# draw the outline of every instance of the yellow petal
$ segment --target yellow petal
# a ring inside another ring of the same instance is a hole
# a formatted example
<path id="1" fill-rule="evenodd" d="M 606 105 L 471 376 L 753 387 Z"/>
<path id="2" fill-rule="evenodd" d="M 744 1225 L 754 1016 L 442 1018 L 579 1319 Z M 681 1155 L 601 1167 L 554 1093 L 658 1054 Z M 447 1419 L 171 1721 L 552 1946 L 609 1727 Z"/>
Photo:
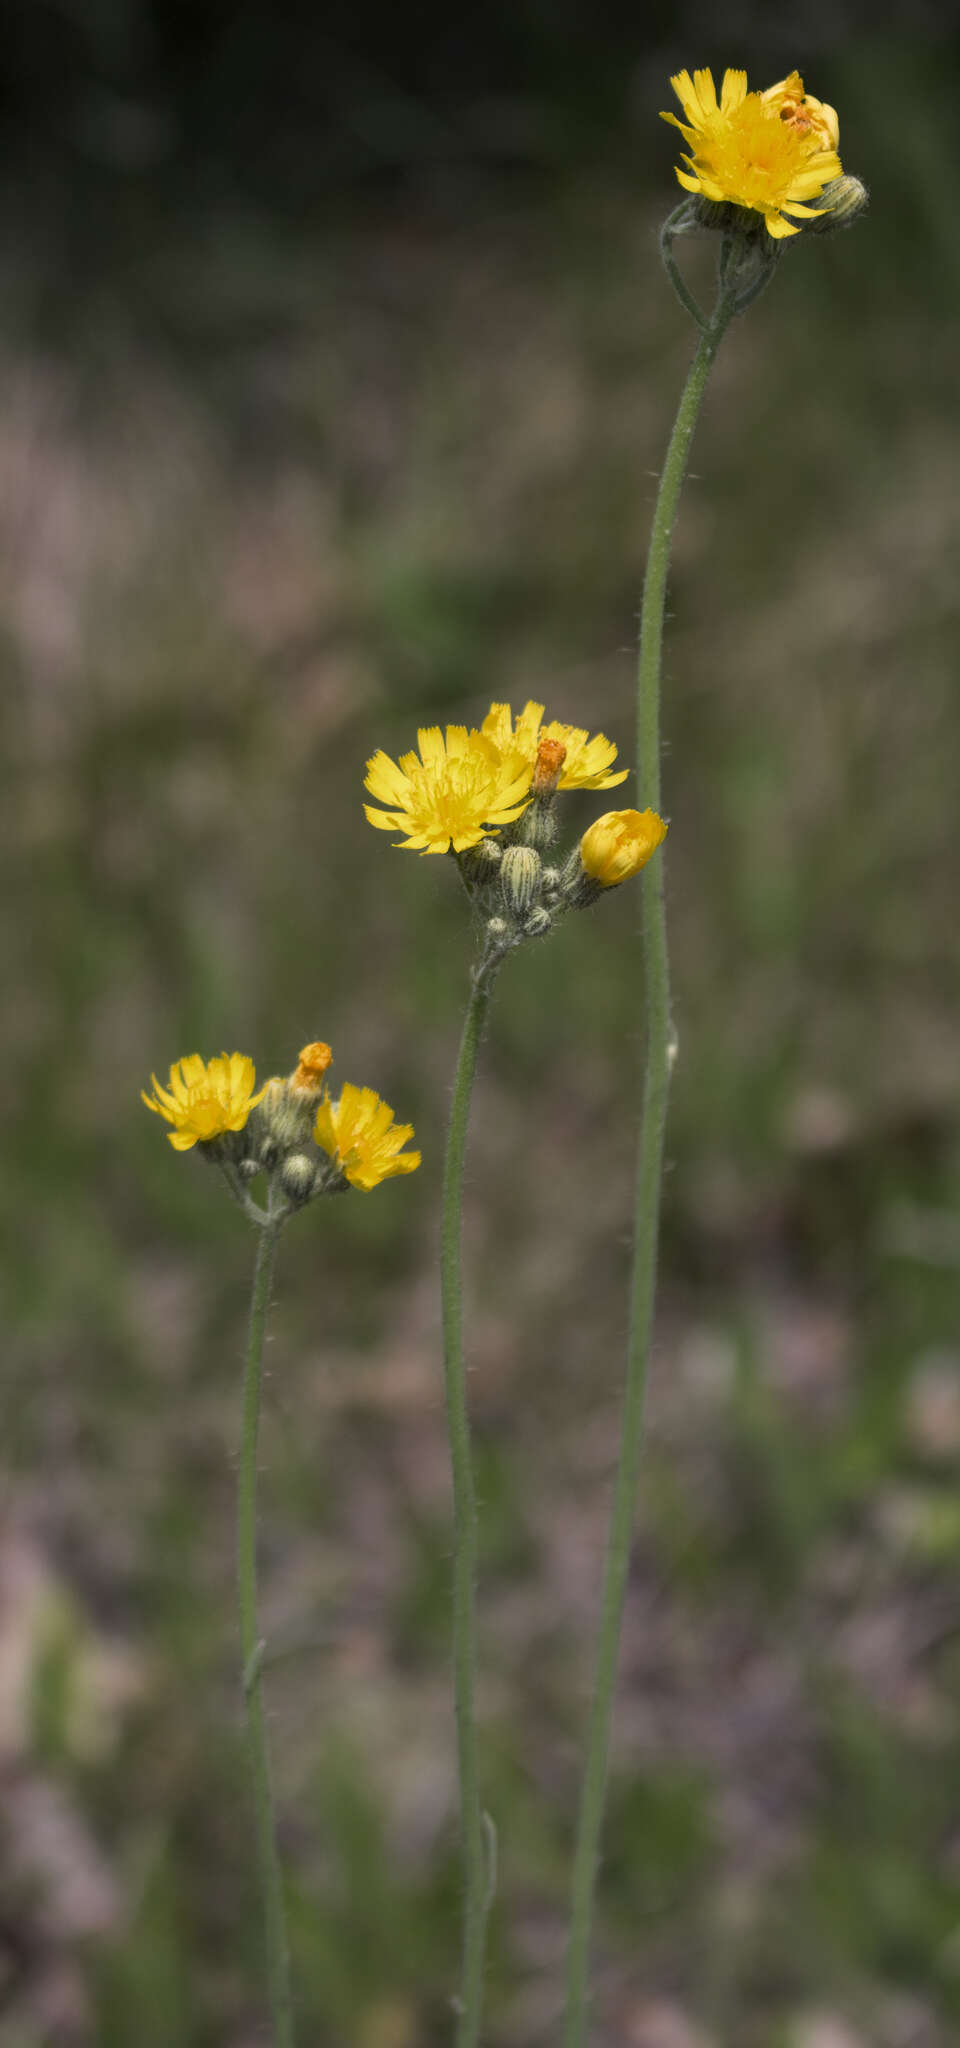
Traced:
<path id="1" fill-rule="evenodd" d="M 695 125 L 699 125 L 701 117 L 700 102 L 688 70 L 684 70 L 680 73 L 671 76 L 670 83 L 690 121 Z"/>
<path id="2" fill-rule="evenodd" d="M 694 90 L 704 117 L 707 121 L 718 112 L 716 90 L 710 68 L 694 71 Z"/>
<path id="3" fill-rule="evenodd" d="M 544 715 L 545 705 L 529 699 L 516 720 L 516 736 L 518 743 L 524 746 L 535 745 Z"/>
<path id="4" fill-rule="evenodd" d="M 365 816 L 370 824 L 378 829 L 391 831 L 403 829 L 408 822 L 407 817 L 401 813 L 380 811 L 366 804 L 363 807 Z"/>
<path id="5" fill-rule="evenodd" d="M 782 239 L 796 234 L 801 231 L 793 226 L 777 213 L 767 213 L 764 217 L 767 230 L 773 239 Z"/>
<path id="6" fill-rule="evenodd" d="M 170 1116 L 178 1114 L 180 1106 L 174 1096 L 161 1086 L 158 1082 L 154 1074 L 151 1078 L 157 1101 L 162 1113 Z"/>
<path id="7" fill-rule="evenodd" d="M 325 1094 L 317 1111 L 314 1129 L 314 1137 L 317 1144 L 329 1154 L 333 1154 L 336 1149 L 336 1128 L 329 1094 Z"/>
<path id="8" fill-rule="evenodd" d="M 804 96 L 804 88 L 802 78 L 798 71 L 794 70 L 791 74 L 761 92 L 760 98 L 766 103 L 775 106 L 787 100 L 802 100 Z"/>
<path id="9" fill-rule="evenodd" d="M 721 93 L 721 110 L 725 115 L 734 112 L 744 99 L 747 91 L 747 74 L 745 70 L 727 69 L 724 74 Z"/>
<path id="10" fill-rule="evenodd" d="M 438 726 L 424 729 L 418 729 L 417 737 L 421 760 L 424 765 L 440 764 L 444 761 L 445 755 L 443 736 Z"/>
<path id="11" fill-rule="evenodd" d="M 660 117 L 672 125 L 676 126 L 688 143 L 695 147 L 698 135 L 698 131 L 682 121 L 673 112 L 661 110 Z"/>
<path id="12" fill-rule="evenodd" d="M 378 750 L 366 764 L 365 786 L 370 793 L 384 802 L 402 805 L 409 790 L 409 779 L 392 759 L 382 750 Z"/>

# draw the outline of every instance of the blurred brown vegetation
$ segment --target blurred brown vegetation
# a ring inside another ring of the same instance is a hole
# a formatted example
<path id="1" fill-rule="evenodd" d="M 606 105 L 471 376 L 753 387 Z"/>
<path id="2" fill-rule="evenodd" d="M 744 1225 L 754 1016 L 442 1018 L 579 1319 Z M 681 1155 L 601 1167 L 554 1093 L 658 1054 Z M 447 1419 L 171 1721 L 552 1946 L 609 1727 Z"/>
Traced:
<path id="1" fill-rule="evenodd" d="M 264 1439 L 262 1570 L 271 1720 L 304 2043 L 425 2048 L 448 2041 L 459 1932 L 448 1638 L 449 1508 L 434 1267 L 442 1133 L 470 943 L 448 866 L 393 852 L 361 815 L 363 760 L 434 722 L 533 696 L 631 750 L 634 620 L 655 475 L 692 338 L 657 266 L 655 228 L 672 200 L 666 70 L 701 53 L 610 36 L 623 91 L 593 72 L 579 100 L 568 62 L 498 128 L 490 95 L 458 118 L 456 158 L 398 141 L 364 71 L 351 132 L 382 138 L 369 176 L 341 152 L 302 210 L 213 172 L 179 182 L 176 161 L 117 163 L 117 105 L 83 101 L 103 149 L 71 172 L 60 126 L 38 189 L 25 142 L 3 200 L 0 470 L 6 1310 L 0 1606 L 0 2048 L 250 2048 L 265 2032 L 232 1608 L 233 1468 L 250 1239 L 196 1159 L 175 1159 L 137 1100 L 145 1076 L 185 1051 L 242 1048 L 275 1072 L 315 1035 L 415 1122 L 425 1164 L 415 1179 L 308 1213 L 283 1242 Z M 596 2048 L 948 2048 L 960 2017 L 960 1492 L 960 1227 L 956 397 L 955 74 L 951 48 L 878 33 L 806 63 L 811 87 L 839 105 L 844 161 L 873 185 L 873 209 L 853 235 L 789 249 L 774 288 L 727 340 L 708 399 L 677 537 L 665 686 L 668 876 L 680 1055 L 670 1129 L 661 1302 L 596 1942 Z M 566 1878 L 621 1377 L 641 1003 L 628 890 L 505 969 L 482 1062 L 467 1195 L 469 1346 L 481 1500 L 484 1792 L 501 1834 L 487 2035 L 492 2048 L 543 2048 L 557 2038 Z M 798 54 L 759 34 L 725 55 L 777 76 Z M 410 133 L 430 134 L 430 96 L 414 102 Z M 570 798 L 571 835 L 603 803 Z"/>

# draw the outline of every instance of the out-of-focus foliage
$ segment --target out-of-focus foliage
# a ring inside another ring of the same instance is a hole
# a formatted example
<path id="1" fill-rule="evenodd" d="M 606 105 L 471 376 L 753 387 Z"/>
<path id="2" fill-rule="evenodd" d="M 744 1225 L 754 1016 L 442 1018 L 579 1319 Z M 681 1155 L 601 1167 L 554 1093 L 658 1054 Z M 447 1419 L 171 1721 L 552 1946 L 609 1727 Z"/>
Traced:
<path id="1" fill-rule="evenodd" d="M 21 9 L 9 69 L 0 427 L 4 1231 L 3 1538 L 0 1544 L 0 2048 L 246 2048 L 259 2035 L 261 1974 L 231 1600 L 238 1372 L 252 1243 L 199 1160 L 173 1158 L 137 1091 L 183 1051 L 246 1047 L 262 1073 L 285 1070 L 308 1038 L 334 1044 L 333 1081 L 371 1081 L 414 1122 L 425 1163 L 411 1181 L 309 1212 L 284 1239 L 265 1422 L 262 1569 L 277 1785 L 305 2042 L 421 2048 L 448 2042 L 458 1936 L 448 1632 L 449 1518 L 434 1282 L 440 1149 L 470 942 L 447 864 L 396 853 L 361 817 L 363 760 L 407 746 L 415 727 L 532 696 L 631 750 L 634 618 L 655 473 L 692 337 L 657 268 L 655 227 L 675 196 L 658 110 L 676 62 L 744 62 L 763 80 L 797 63 L 840 112 L 843 161 L 872 185 L 872 210 L 852 235 L 789 250 L 774 287 L 726 342 L 705 409 L 678 532 L 667 660 L 665 789 L 679 1058 L 670 1132 L 661 1311 L 596 1945 L 596 2042 L 608 2048 L 947 2048 L 960 2022 L 959 1719 L 960 1197 L 956 630 L 956 65 L 949 45 L 813 15 L 799 49 L 759 21 L 729 49 L 694 11 L 639 31 L 624 11 L 590 41 L 578 10 L 504 10 L 456 68 L 453 27 L 405 51 L 354 24 L 330 28 L 328 126 L 312 17 L 270 27 L 258 9 Z M 468 1193 L 469 1353 L 481 1488 L 484 1796 L 501 1829 L 491 1977 L 490 2048 L 544 2048 L 556 2039 L 565 1882 L 620 1383 L 640 1004 L 629 889 L 506 966 L 484 1052 Z M 65 78 L 34 57 L 41 18 L 59 35 Z M 568 797 L 571 837 L 604 799 Z"/>

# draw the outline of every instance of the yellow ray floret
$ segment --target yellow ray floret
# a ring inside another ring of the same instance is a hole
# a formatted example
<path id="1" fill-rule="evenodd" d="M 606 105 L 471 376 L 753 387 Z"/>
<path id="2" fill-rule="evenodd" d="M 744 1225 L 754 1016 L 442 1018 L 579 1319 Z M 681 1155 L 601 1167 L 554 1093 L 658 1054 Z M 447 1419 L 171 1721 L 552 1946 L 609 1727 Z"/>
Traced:
<path id="1" fill-rule="evenodd" d="M 418 731 L 419 753 L 404 753 L 397 764 L 381 750 L 368 761 L 364 787 L 388 810 L 364 805 L 366 819 L 379 829 L 401 832 L 405 836 L 396 843 L 425 854 L 466 851 L 497 828 L 519 818 L 529 800 L 532 766 L 518 748 L 503 751 L 488 738 L 463 726 L 447 725 L 445 736 L 438 727 Z"/>
<path id="2" fill-rule="evenodd" d="M 565 756 L 558 786 L 561 790 L 610 788 L 626 779 L 629 770 L 610 772 L 617 755 L 617 747 L 601 733 L 591 737 L 586 730 L 558 721 L 543 723 L 545 706 L 530 700 L 513 721 L 510 704 L 493 703 L 482 725 L 482 732 L 504 752 L 513 746 L 529 761 L 531 776 L 537 761 L 538 747 L 542 740 L 554 741 L 564 748 Z"/>
<path id="3" fill-rule="evenodd" d="M 687 170 L 675 169 L 680 185 L 715 202 L 730 203 L 762 214 L 769 234 L 777 240 L 800 232 L 794 220 L 815 217 L 824 210 L 807 204 L 843 171 L 838 153 L 839 125 L 835 109 L 807 93 L 797 71 L 763 91 L 748 92 L 745 71 L 726 70 L 719 99 L 710 70 L 681 71 L 670 80 L 683 109 L 683 121 L 669 111 L 661 117 L 679 128 L 692 152 L 683 156 Z"/>
<path id="4" fill-rule="evenodd" d="M 630 809 L 604 814 L 595 821 L 580 841 L 580 856 L 585 873 L 603 888 L 614 887 L 629 879 L 643 867 L 661 845 L 668 829 L 665 821 L 650 808 L 642 812 Z"/>
<path id="5" fill-rule="evenodd" d="M 152 1075 L 153 1096 L 140 1091 L 145 1104 L 175 1127 L 168 1135 L 172 1147 L 183 1152 L 198 1143 L 207 1143 L 225 1133 L 243 1130 L 252 1108 L 264 1098 L 266 1086 L 254 1095 L 255 1067 L 250 1057 L 236 1052 L 229 1055 L 225 1053 L 206 1062 L 197 1054 L 187 1056 L 170 1067 L 169 1087 L 164 1089 Z"/>
<path id="6" fill-rule="evenodd" d="M 339 1166 L 349 1183 L 361 1191 L 370 1191 L 387 1178 L 414 1172 L 421 1162 L 420 1151 L 405 1153 L 401 1149 L 413 1135 L 413 1127 L 393 1123 L 393 1109 L 372 1090 L 346 1083 L 335 1103 L 326 1094 L 317 1113 L 314 1131 L 315 1141 Z"/>

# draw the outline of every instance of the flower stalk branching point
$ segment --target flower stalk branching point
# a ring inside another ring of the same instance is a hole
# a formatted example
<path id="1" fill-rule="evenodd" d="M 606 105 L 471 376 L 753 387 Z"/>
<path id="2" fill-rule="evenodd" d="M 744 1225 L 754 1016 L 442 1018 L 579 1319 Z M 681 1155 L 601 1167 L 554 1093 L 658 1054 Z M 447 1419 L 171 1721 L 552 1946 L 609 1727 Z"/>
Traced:
<path id="1" fill-rule="evenodd" d="M 637 675 L 636 745 L 638 810 L 599 819 L 581 846 L 580 892 L 614 878 L 645 820 L 660 819 L 660 697 L 663 626 L 672 537 L 692 440 L 713 361 L 733 317 L 746 311 L 774 276 L 781 250 L 798 238 L 848 224 L 867 203 L 864 186 L 844 173 L 838 152 L 839 122 L 833 107 L 809 94 L 796 71 L 763 92 L 748 92 L 745 72 L 727 69 L 718 97 L 710 71 L 680 72 L 671 80 L 684 116 L 665 114 L 689 145 L 676 177 L 688 195 L 660 230 L 661 256 L 673 289 L 698 330 L 698 344 L 673 425 L 656 501 L 643 590 Z M 644 1403 L 654 1312 L 665 1119 L 676 1043 L 672 1025 L 662 861 L 647 863 L 641 881 L 646 1053 L 637 1158 L 630 1319 L 619 1455 L 611 1509 L 572 1878 L 563 2048 L 585 2048 L 591 1924 L 602 1828 L 614 1696 L 637 1495 Z M 717 237 L 716 296 L 711 310 L 704 312 L 673 256 L 677 238 L 696 233 Z"/>
<path id="2" fill-rule="evenodd" d="M 427 729 L 418 733 L 418 750 L 393 761 L 381 750 L 367 764 L 366 789 L 390 810 L 365 807 L 370 824 L 404 834 L 398 844 L 424 853 L 445 852 L 454 860 L 475 920 L 477 948 L 454 1078 L 443 1174 L 441 1241 L 441 1295 L 445 1391 L 453 1493 L 453 1652 L 463 1895 L 463 1940 L 457 2026 L 457 2048 L 477 2048 L 482 2020 L 487 1923 L 495 1889 L 494 1828 L 482 1805 L 477 1732 L 475 1614 L 477 1519 L 463 1342 L 461 1262 L 463 1187 L 470 1109 L 480 1045 L 498 972 L 507 956 L 523 944 L 549 936 L 566 912 L 587 907 L 650 859 L 667 827 L 649 818 L 639 838 L 623 827 L 631 846 L 618 867 L 610 848 L 591 871 L 593 841 L 589 831 L 567 858 L 553 856 L 560 829 L 558 794 L 569 789 L 607 789 L 626 780 L 627 770 L 614 768 L 617 747 L 604 735 L 558 721 L 544 722 L 544 705 L 530 701 L 515 719 L 508 704 L 493 703 L 480 728 Z M 606 827 L 611 846 L 616 836 L 607 817 L 590 830 Z"/>
<path id="3" fill-rule="evenodd" d="M 278 1856 L 262 1680 L 265 1645 L 259 1629 L 257 1598 L 257 1478 L 264 1347 L 278 1239 L 289 1217 L 316 1197 L 357 1188 L 367 1193 L 388 1178 L 416 1170 L 421 1154 L 403 1151 L 413 1127 L 395 1125 L 391 1108 L 370 1089 L 345 1084 L 336 1105 L 330 1102 L 325 1077 L 333 1059 L 330 1045 L 318 1040 L 302 1048 L 296 1067 L 286 1078 L 274 1077 L 256 1092 L 253 1060 L 237 1053 L 205 1061 L 196 1053 L 173 1064 L 167 1089 L 153 1079 L 153 1094 L 142 1099 L 173 1126 L 169 1142 L 180 1151 L 195 1149 L 220 1169 L 230 1192 L 258 1231 L 243 1389 L 243 1417 L 237 1505 L 237 1589 L 240 1624 L 242 1683 L 264 1915 L 267 1979 L 275 2048 L 294 2048 L 295 2034 L 283 1883 Z M 267 1182 L 263 1205 L 253 1200 L 248 1185 L 262 1175 Z"/>

